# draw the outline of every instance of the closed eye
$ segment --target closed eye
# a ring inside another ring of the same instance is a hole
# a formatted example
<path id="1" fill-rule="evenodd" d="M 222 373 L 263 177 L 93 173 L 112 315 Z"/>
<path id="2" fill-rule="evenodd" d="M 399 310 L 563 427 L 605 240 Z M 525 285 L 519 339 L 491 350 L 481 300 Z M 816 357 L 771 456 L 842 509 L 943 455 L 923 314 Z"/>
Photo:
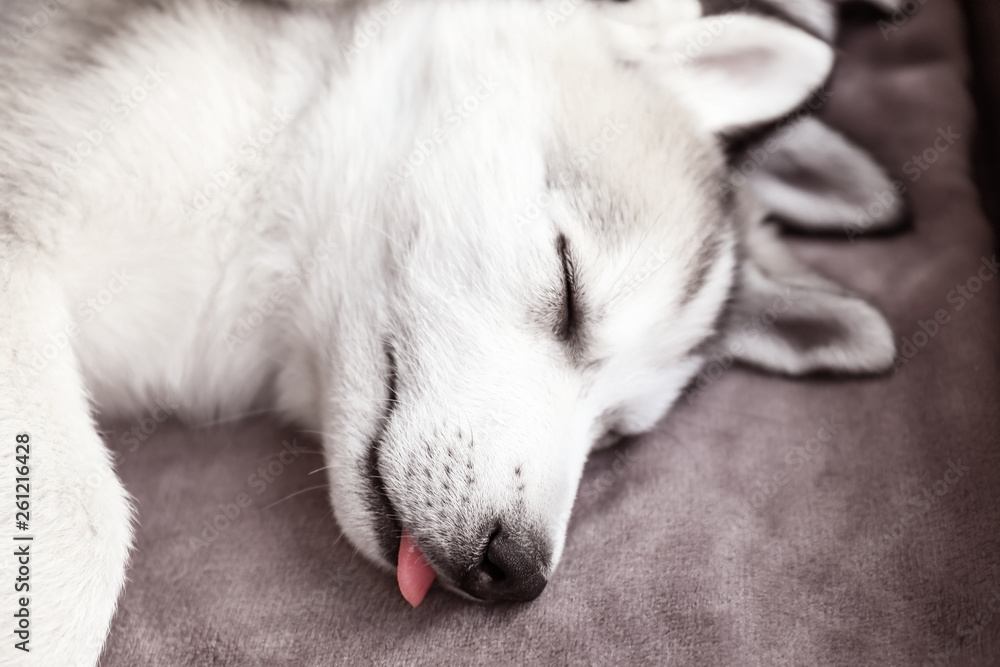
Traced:
<path id="1" fill-rule="evenodd" d="M 573 263 L 567 238 L 564 234 L 559 234 L 556 244 L 562 267 L 563 275 L 563 300 L 562 307 L 556 330 L 556 334 L 559 340 L 568 344 L 574 344 L 579 340 L 581 314 L 578 301 L 576 268 Z"/>

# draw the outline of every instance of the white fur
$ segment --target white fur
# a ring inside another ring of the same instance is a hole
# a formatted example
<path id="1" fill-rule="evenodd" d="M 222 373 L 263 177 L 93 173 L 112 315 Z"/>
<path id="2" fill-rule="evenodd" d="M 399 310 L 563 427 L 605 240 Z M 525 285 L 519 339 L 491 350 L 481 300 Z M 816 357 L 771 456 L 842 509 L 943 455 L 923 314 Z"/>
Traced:
<path id="1" fill-rule="evenodd" d="M 833 51 L 825 42 L 802 31 L 766 18 L 750 15 L 726 14 L 676 22 L 669 30 L 647 26 L 617 33 L 633 49 L 624 51 L 659 77 L 662 84 L 676 91 L 694 112 L 705 131 L 722 134 L 748 126 L 777 120 L 805 98 L 829 74 L 833 61 Z M 637 39 L 633 34 L 641 31 L 656 39 Z M 798 54 L 795 61 L 784 56 L 790 53 Z M 767 39 L 768 48 L 761 48 L 762 39 Z"/>
<path id="2" fill-rule="evenodd" d="M 689 4 L 657 28 L 665 38 L 650 40 L 609 27 L 608 14 L 585 5 L 558 25 L 545 19 L 554 6 L 526 1 L 405 3 L 367 47 L 345 56 L 353 28 L 347 10 L 285 10 L 246 5 L 220 13 L 208 0 L 186 0 L 159 11 L 100 2 L 53 23 L 0 68 L 0 204 L 10 217 L 0 220 L 0 437 L 0 466 L 13 470 L 13 433 L 31 433 L 36 538 L 48 555 L 37 559 L 32 664 L 94 664 L 124 580 L 130 538 L 128 501 L 90 419 L 92 412 L 133 416 L 158 397 L 177 400 L 181 417 L 229 416 L 269 402 L 308 428 L 323 431 L 335 515 L 348 537 L 372 561 L 390 569 L 375 532 L 363 462 L 389 407 L 380 454 L 380 473 L 399 518 L 433 560 L 478 542 L 483 524 L 514 511 L 544 538 L 555 569 L 585 458 L 606 431 L 640 433 L 655 425 L 698 370 L 738 273 L 748 277 L 735 313 L 747 315 L 776 244 L 762 233 L 753 190 L 742 191 L 732 212 L 716 196 L 727 175 L 718 134 L 786 114 L 827 76 L 829 47 L 764 18 L 736 17 L 713 46 L 722 57 L 697 63 L 707 91 L 671 66 L 675 37 L 702 25 Z M 800 348 L 769 332 L 744 358 L 785 370 L 879 370 L 892 362 L 892 341 L 879 315 L 858 299 L 816 297 L 830 285 L 795 265 L 794 281 L 809 314 L 864 322 L 820 350 Z M 586 322 L 580 344 L 568 347 L 554 332 L 563 307 L 563 273 L 555 243 L 560 233 L 569 240 Z M 110 117 L 117 123 L 75 169 L 53 169 Z M 143 86 L 143 100 L 119 120 L 113 100 Z M 398 369 L 397 404 L 387 406 L 388 344 Z M 242 336 L 240 326 L 268 298 L 273 312 Z M 88 50 L 91 64 L 63 67 L 68 45 Z M 403 159 L 428 145 L 422 165 L 398 179 Z M 90 44 L 89 25 L 128 26 Z M 476 111 L 452 123 L 455 107 L 473 95 Z M 274 137 L 258 150 L 246 140 L 267 128 Z M 10 541 L 10 504 L 0 510 L 3 538 Z M 739 59 L 748 50 L 765 54 L 760 68 Z M 106 291 L 113 296 L 98 312 L 86 303 Z M 737 266 L 740 243 L 749 243 L 748 261 Z M 238 177 L 218 175 L 236 161 Z M 389 3 L 356 11 L 388 11 Z"/>

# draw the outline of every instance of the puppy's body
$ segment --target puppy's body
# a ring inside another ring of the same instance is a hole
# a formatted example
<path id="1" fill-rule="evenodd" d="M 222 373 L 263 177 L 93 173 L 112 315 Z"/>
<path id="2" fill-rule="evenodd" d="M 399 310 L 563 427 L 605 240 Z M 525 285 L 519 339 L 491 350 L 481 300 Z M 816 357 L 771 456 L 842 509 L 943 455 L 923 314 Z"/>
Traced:
<path id="1" fill-rule="evenodd" d="M 892 359 L 891 335 L 874 309 L 797 265 L 765 233 L 748 237 L 767 213 L 750 190 L 719 198 L 727 173 L 719 136 L 787 113 L 826 76 L 830 60 L 822 43 L 749 17 L 737 28 L 769 30 L 805 64 L 806 76 L 733 111 L 698 92 L 714 73 L 676 69 L 678 48 L 688 24 L 700 31 L 701 5 L 683 0 L 657 4 L 652 25 L 609 7 L 584 5 L 554 24 L 536 2 L 418 3 L 295 10 L 188 0 L 159 9 L 98 4 L 54 22 L 4 63 L 0 99 L 0 264 L 2 272 L 0 435 L 31 434 L 34 532 L 47 551 L 34 565 L 39 588 L 33 610 L 38 664 L 94 663 L 120 592 L 130 540 L 129 506 L 91 419 L 91 404 L 104 414 L 139 415 L 157 398 L 173 401 L 183 417 L 206 419 L 269 405 L 310 429 L 323 431 L 334 507 L 343 530 L 372 561 L 392 568 L 401 528 L 414 535 L 444 585 L 472 597 L 525 598 L 536 595 L 557 563 L 583 462 L 594 443 L 651 428 L 700 368 L 708 341 L 732 340 L 743 359 L 793 373 L 823 368 L 863 372 L 884 368 Z M 500 536 L 534 569 L 533 581 L 515 589 L 471 578 Z M 780 326 L 760 334 L 741 326 L 783 293 L 796 323 L 807 317 L 825 335 L 805 345 Z M 378 15 L 378 37 L 359 48 L 355 26 Z M 744 47 L 740 36 L 715 45 L 728 56 Z M 13 470 L 13 439 L 0 461 Z"/>
<path id="2" fill-rule="evenodd" d="M 287 345 L 277 327 L 288 322 L 292 298 L 276 299 L 279 312 L 243 338 L 233 338 L 239 321 L 275 290 L 288 289 L 278 279 L 294 272 L 319 241 L 338 246 L 341 227 L 303 218 L 302 202 L 293 210 L 283 192 L 323 168 L 342 173 L 350 153 L 346 146 L 326 154 L 323 165 L 305 164 L 315 139 L 302 137 L 303 128 L 337 133 L 343 108 L 332 104 L 334 23 L 304 22 L 263 10 L 220 13 L 209 3 L 194 2 L 163 12 L 135 10 L 126 33 L 95 49 L 100 66 L 67 73 L 56 63 L 25 53 L 25 60 L 49 71 L 20 71 L 22 81 L 53 80 L 53 86 L 8 89 L 15 111 L 5 124 L 25 139 L 23 154 L 10 156 L 12 165 L 30 165 L 35 171 L 27 178 L 18 168 L 6 184 L 13 217 L 6 225 L 15 242 L 41 251 L 81 328 L 72 339 L 94 400 L 103 411 L 139 414 L 153 397 L 177 398 L 183 415 L 203 417 L 246 411 L 277 366 L 289 362 Z M 124 284 L 108 304 L 87 305 L 118 275 Z M 47 142 L 39 134 L 53 129 L 38 119 L 59 119 L 58 135 Z M 331 114 L 331 124 L 309 123 L 302 115 Z M 341 188 L 325 187 L 333 212 Z M 32 50 L 46 50 L 45 44 L 31 43 Z"/>

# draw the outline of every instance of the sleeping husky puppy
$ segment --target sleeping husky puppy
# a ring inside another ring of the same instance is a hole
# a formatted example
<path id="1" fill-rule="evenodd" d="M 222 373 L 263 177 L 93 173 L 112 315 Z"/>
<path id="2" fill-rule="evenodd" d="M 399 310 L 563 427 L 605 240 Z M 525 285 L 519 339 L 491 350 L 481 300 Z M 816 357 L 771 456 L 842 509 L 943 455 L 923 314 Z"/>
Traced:
<path id="1" fill-rule="evenodd" d="M 756 148 L 768 154 L 745 184 L 734 185 L 726 141 L 776 122 L 802 106 L 827 79 L 832 63 L 832 8 L 819 0 L 736 3 L 740 12 L 718 14 L 721 3 L 674 0 L 627 5 L 525 0 L 422 0 L 291 8 L 234 0 L 166 0 L 149 3 L 97 1 L 63 7 L 29 38 L 12 38 L 0 72 L 0 457 L 8 490 L 16 475 L 30 478 L 30 531 L 16 531 L 13 502 L 0 509 L 5 539 L 31 534 L 37 546 L 24 592 L 3 594 L 5 614 L 28 605 L 31 637 L 14 655 L 41 665 L 95 663 L 124 582 L 134 516 L 92 415 L 141 416 L 154 401 L 169 396 L 186 419 L 219 418 L 265 405 L 322 434 L 335 518 L 355 546 L 376 565 L 396 571 L 402 593 L 417 605 L 435 578 L 445 588 L 475 600 L 530 600 L 539 595 L 560 559 L 573 500 L 588 452 L 621 436 L 650 431 L 717 349 L 771 371 L 869 373 L 888 369 L 894 358 L 893 334 L 877 310 L 794 260 L 766 221 L 776 215 L 802 227 L 839 230 L 873 193 L 891 190 L 885 175 L 865 154 L 816 120 L 806 120 Z M 901 212 L 894 199 L 876 224 L 891 225 Z"/>

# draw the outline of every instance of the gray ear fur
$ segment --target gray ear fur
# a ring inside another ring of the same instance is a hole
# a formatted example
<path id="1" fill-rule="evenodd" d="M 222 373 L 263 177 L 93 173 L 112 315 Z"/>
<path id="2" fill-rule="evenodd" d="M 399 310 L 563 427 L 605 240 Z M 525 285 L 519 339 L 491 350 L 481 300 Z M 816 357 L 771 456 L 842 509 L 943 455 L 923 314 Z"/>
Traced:
<path id="1" fill-rule="evenodd" d="M 816 118 L 807 117 L 779 131 L 748 150 L 735 166 L 733 178 L 742 181 L 741 173 L 750 172 L 745 184 L 752 189 L 763 208 L 786 224 L 807 231 L 842 231 L 851 239 L 868 232 L 890 228 L 902 222 L 905 210 L 903 195 L 906 187 L 900 182 L 893 182 L 868 153 Z"/>
<path id="2" fill-rule="evenodd" d="M 795 259 L 777 236 L 776 226 L 763 222 L 766 212 L 748 196 L 743 196 L 743 207 L 750 223 L 746 238 L 746 255 L 742 264 L 739 284 L 725 334 L 725 348 L 741 361 L 772 371 L 795 375 L 824 370 L 843 373 L 872 373 L 888 369 L 894 361 L 895 349 L 892 332 L 884 317 L 866 301 L 817 274 Z"/>

